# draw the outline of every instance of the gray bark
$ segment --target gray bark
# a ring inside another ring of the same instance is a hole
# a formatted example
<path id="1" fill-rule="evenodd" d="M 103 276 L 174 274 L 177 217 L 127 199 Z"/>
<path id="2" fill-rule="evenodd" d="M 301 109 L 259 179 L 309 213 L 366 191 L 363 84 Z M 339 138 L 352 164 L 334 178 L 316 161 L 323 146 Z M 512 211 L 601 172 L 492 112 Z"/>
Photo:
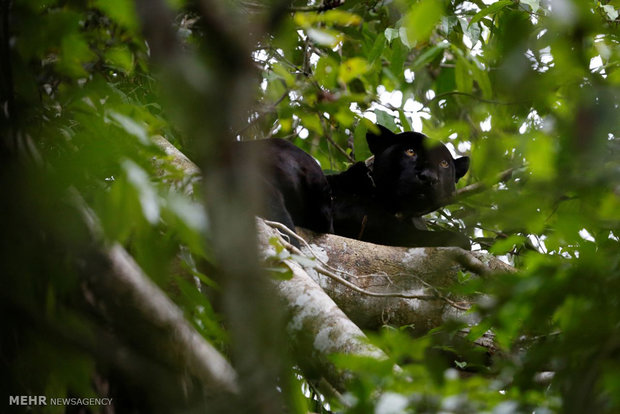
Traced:
<path id="1" fill-rule="evenodd" d="M 335 235 L 317 234 L 304 230 L 299 230 L 309 244 L 302 249 L 307 255 L 318 257 L 330 267 L 333 272 L 364 290 L 378 294 L 392 295 L 387 297 L 373 296 L 355 291 L 314 268 L 308 269 L 308 273 L 333 299 L 354 322 L 364 329 L 375 329 L 385 324 L 400 326 L 412 325 L 417 332 L 422 333 L 438 326 L 447 320 L 456 318 L 471 323 L 476 323 L 476 315 L 464 311 L 477 299 L 450 295 L 449 288 L 458 283 L 458 272 L 470 272 L 473 277 L 485 277 L 491 273 L 511 272 L 512 268 L 493 256 L 482 252 L 470 252 L 451 247 L 411 248 L 376 245 Z"/>

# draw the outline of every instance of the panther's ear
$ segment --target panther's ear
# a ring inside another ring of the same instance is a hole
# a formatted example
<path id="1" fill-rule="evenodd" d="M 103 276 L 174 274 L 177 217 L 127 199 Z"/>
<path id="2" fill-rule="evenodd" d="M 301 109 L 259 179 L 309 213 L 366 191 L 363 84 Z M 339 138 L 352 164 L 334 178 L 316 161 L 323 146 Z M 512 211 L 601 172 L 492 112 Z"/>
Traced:
<path id="1" fill-rule="evenodd" d="M 385 150 L 388 146 L 393 145 L 396 141 L 395 139 L 396 135 L 386 127 L 377 124 L 374 129 L 378 129 L 378 134 L 369 129 L 367 133 L 366 138 L 369 148 L 372 154 L 376 155 L 380 153 Z"/>
<path id="2" fill-rule="evenodd" d="M 461 157 L 454 160 L 455 170 L 455 179 L 457 183 L 459 179 L 465 175 L 469 168 L 470 160 L 470 158 L 466 156 L 462 157 Z"/>

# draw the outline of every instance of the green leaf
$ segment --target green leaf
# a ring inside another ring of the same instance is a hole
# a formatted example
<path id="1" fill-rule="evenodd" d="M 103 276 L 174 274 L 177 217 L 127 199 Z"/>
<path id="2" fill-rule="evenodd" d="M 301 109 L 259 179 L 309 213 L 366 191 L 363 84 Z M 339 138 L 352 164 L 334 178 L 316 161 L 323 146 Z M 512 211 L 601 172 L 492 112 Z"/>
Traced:
<path id="1" fill-rule="evenodd" d="M 115 111 L 110 110 L 106 112 L 106 121 L 109 122 L 111 121 L 123 129 L 128 134 L 138 138 L 139 142 L 145 145 L 150 145 L 152 144 L 148 136 L 146 128 L 131 118 Z"/>
<path id="2" fill-rule="evenodd" d="M 364 59 L 360 57 L 355 57 L 345 61 L 340 65 L 339 72 L 339 81 L 345 84 L 367 72 L 369 67 L 368 62 Z"/>
<path id="3" fill-rule="evenodd" d="M 175 215 L 178 218 L 189 228 L 201 234 L 207 230 L 207 218 L 204 210 L 201 205 L 188 199 L 188 198 L 172 193 L 170 197 L 167 198 L 166 203 L 166 207 L 170 209 Z"/>
<path id="4" fill-rule="evenodd" d="M 357 25 L 361 24 L 363 20 L 359 15 L 349 12 L 337 9 L 333 9 L 327 11 L 323 13 L 317 13 L 317 21 L 335 25 L 348 26 L 353 25 Z"/>
<path id="5" fill-rule="evenodd" d="M 555 174 L 555 154 L 554 143 L 551 137 L 542 133 L 534 133 L 529 141 L 527 141 L 526 154 L 526 158 L 529 163 L 529 167 L 532 172 L 532 177 L 541 180 L 545 180 L 553 178 Z"/>
<path id="6" fill-rule="evenodd" d="M 421 1 L 411 6 L 410 10 L 404 19 L 403 26 L 406 28 L 407 38 L 410 43 L 418 42 L 416 43 L 425 42 L 429 38 L 433 30 L 442 17 L 443 11 L 443 3 L 435 0 L 421 0 Z"/>
<path id="7" fill-rule="evenodd" d="M 512 0 L 501 0 L 496 2 L 481 10 L 470 20 L 469 26 L 478 22 L 483 18 L 489 15 L 497 12 L 505 7 L 510 5 L 513 3 Z"/>
<path id="8" fill-rule="evenodd" d="M 329 89 L 336 87 L 338 78 L 339 64 L 335 59 L 330 56 L 326 55 L 321 57 L 317 63 L 314 73 L 315 79 L 322 85 Z"/>
<path id="9" fill-rule="evenodd" d="M 426 48 L 416 59 L 412 65 L 413 70 L 418 69 L 426 65 L 432 61 L 443 52 L 443 50 L 450 46 L 449 42 L 444 42 L 437 45 Z"/>
<path id="10" fill-rule="evenodd" d="M 372 156 L 372 154 L 369 149 L 366 139 L 366 135 L 370 121 L 364 118 L 358 124 L 354 132 L 354 149 L 355 159 L 358 161 L 363 161 Z"/>
<path id="11" fill-rule="evenodd" d="M 307 257 L 302 255 L 292 254 L 290 258 L 299 264 L 303 267 L 308 268 L 314 268 L 318 266 L 319 264 L 320 263 L 313 258 Z"/>
<path id="12" fill-rule="evenodd" d="M 127 159 L 121 162 L 127 176 L 128 181 L 132 184 L 139 194 L 140 205 L 141 205 L 144 218 L 151 224 L 155 224 L 159 221 L 160 213 L 160 205 L 158 196 L 148 177 L 147 173 L 133 161 Z"/>
<path id="13" fill-rule="evenodd" d="M 338 121 L 341 125 L 347 128 L 351 127 L 355 121 L 355 115 L 351 112 L 349 108 L 345 107 L 340 107 L 340 108 L 336 114 L 334 115 L 334 119 Z"/>
<path id="14" fill-rule="evenodd" d="M 540 0 L 519 0 L 520 3 L 528 5 L 531 9 L 533 13 L 536 13 L 540 8 Z"/>
<path id="15" fill-rule="evenodd" d="M 457 55 L 457 60 L 455 66 L 455 82 L 458 90 L 467 93 L 471 93 L 473 89 L 473 79 L 470 73 L 470 65 L 464 57 Z"/>
<path id="16" fill-rule="evenodd" d="M 77 78 L 86 76 L 88 74 L 84 68 L 84 64 L 95 59 L 96 55 L 91 51 L 84 37 L 78 34 L 71 34 L 63 37 L 61 43 L 61 49 L 60 58 L 57 64 L 58 69 L 63 73 L 71 77 Z"/>
<path id="17" fill-rule="evenodd" d="M 300 26 L 306 28 L 321 23 L 329 25 L 348 26 L 361 24 L 363 20 L 359 15 L 345 11 L 336 9 L 332 9 L 322 13 L 316 12 L 301 12 L 295 13 L 294 18 L 295 23 Z"/>
<path id="18" fill-rule="evenodd" d="M 391 45 L 391 50 L 390 69 L 395 76 L 399 78 L 402 74 L 405 61 L 410 51 L 400 42 L 393 42 Z"/>
<path id="19" fill-rule="evenodd" d="M 131 75 L 134 69 L 134 56 L 126 45 L 121 45 L 108 49 L 105 53 L 105 61 L 109 66 L 126 74 Z"/>
<path id="20" fill-rule="evenodd" d="M 386 44 L 386 37 L 384 34 L 380 33 L 376 38 L 372 48 L 368 55 L 368 60 L 369 64 L 373 64 L 382 54 Z"/>
<path id="21" fill-rule="evenodd" d="M 311 131 L 315 132 L 320 135 L 323 131 L 322 127 L 321 122 L 317 114 L 308 113 L 304 113 L 299 115 L 301 119 L 302 125 Z"/>
<path id="22" fill-rule="evenodd" d="M 491 253 L 497 255 L 505 254 L 509 252 L 516 246 L 522 245 L 526 240 L 525 236 L 517 235 L 512 235 L 507 238 L 500 240 L 495 243 L 490 250 Z"/>
<path id="23" fill-rule="evenodd" d="M 375 109 L 374 112 L 377 118 L 377 123 L 385 127 L 394 132 L 400 132 L 396 123 L 393 116 L 388 113 L 384 111 L 379 109 Z"/>
<path id="24" fill-rule="evenodd" d="M 412 127 L 410 122 L 403 110 L 399 110 L 399 118 L 402 126 L 405 131 L 412 131 Z"/>
<path id="25" fill-rule="evenodd" d="M 457 26 L 459 21 L 457 17 L 453 16 L 442 16 L 440 25 L 441 29 L 444 33 L 444 34 L 449 36 L 453 31 L 453 28 Z"/>
<path id="26" fill-rule="evenodd" d="M 401 27 L 400 29 L 399 27 L 399 36 L 398 36 L 400 40 L 406 47 L 410 49 L 414 47 L 415 46 L 417 42 L 410 42 L 408 37 L 406 28 L 405 27 Z"/>
<path id="27" fill-rule="evenodd" d="M 102 11 L 119 24 L 129 29 L 136 30 L 138 27 L 136 11 L 134 2 L 130 0 L 95 0 L 95 6 Z"/>
<path id="28" fill-rule="evenodd" d="M 295 77 L 285 68 L 283 64 L 279 63 L 274 63 L 271 68 L 275 74 L 276 74 L 282 79 L 283 79 L 287 87 L 292 87 L 295 83 Z"/>
<path id="29" fill-rule="evenodd" d="M 604 11 L 607 15 L 610 21 L 614 21 L 618 18 L 619 14 L 619 13 L 615 8 L 614 6 L 610 4 L 605 4 L 607 5 L 601 5 Z"/>
<path id="30" fill-rule="evenodd" d="M 474 78 L 478 85 L 482 94 L 482 97 L 486 99 L 492 99 L 493 93 L 490 79 L 487 71 L 478 67 L 477 65 L 473 64 L 469 66 L 472 71 Z"/>
<path id="31" fill-rule="evenodd" d="M 331 47 L 335 47 L 342 39 L 342 35 L 338 32 L 331 30 L 311 28 L 307 28 L 306 31 L 308 35 L 312 40 L 318 44 Z"/>
<path id="32" fill-rule="evenodd" d="M 478 23 L 469 24 L 467 20 L 463 18 L 459 18 L 459 22 L 464 34 L 471 40 L 472 46 L 476 44 L 480 37 L 481 29 Z"/>
<path id="33" fill-rule="evenodd" d="M 390 28 L 386 28 L 384 32 L 384 35 L 388 42 L 389 43 L 390 43 L 395 39 L 399 37 L 399 31 L 398 29 Z"/>

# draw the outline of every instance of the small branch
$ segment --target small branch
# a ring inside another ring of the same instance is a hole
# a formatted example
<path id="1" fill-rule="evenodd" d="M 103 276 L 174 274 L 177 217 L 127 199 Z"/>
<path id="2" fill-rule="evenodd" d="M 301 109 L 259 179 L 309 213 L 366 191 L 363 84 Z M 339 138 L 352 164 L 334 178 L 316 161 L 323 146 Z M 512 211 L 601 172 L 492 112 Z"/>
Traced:
<path id="1" fill-rule="evenodd" d="M 429 105 L 435 102 L 437 102 L 442 98 L 448 96 L 454 95 L 458 95 L 468 97 L 479 101 L 485 103 L 500 105 L 518 105 L 526 102 L 505 102 L 485 99 L 469 93 L 458 91 L 448 91 L 450 92 L 445 92 L 437 95 L 431 99 L 428 103 Z"/>
<path id="2" fill-rule="evenodd" d="M 490 186 L 483 182 L 477 182 L 472 184 L 468 185 L 457 190 L 457 198 L 460 199 L 467 197 L 485 190 Z M 507 181 L 511 178 L 515 168 L 510 168 L 497 175 L 496 183 Z"/>
<path id="3" fill-rule="evenodd" d="M 345 0 L 324 0 L 322 3 L 316 6 L 308 6 L 300 7 L 292 6 L 287 8 L 288 11 L 293 12 L 322 12 L 340 7 L 345 3 Z M 267 6 L 264 4 L 246 0 L 241 2 L 242 5 L 248 8 L 259 10 L 265 9 Z"/>
<path id="4" fill-rule="evenodd" d="M 261 109 L 256 111 L 256 116 L 252 119 L 244 126 L 233 134 L 237 137 L 257 123 L 264 115 L 275 112 L 279 104 L 288 96 L 290 91 L 287 89 L 274 103 L 266 105 Z"/>
<path id="5" fill-rule="evenodd" d="M 345 4 L 345 0 L 324 0 L 321 4 L 317 6 L 297 7 L 293 7 L 289 8 L 290 11 L 307 12 L 322 12 L 340 7 Z"/>
<path id="6" fill-rule="evenodd" d="M 333 140 L 330 133 L 326 133 L 324 136 L 332 146 L 334 146 L 339 152 L 345 156 L 347 160 L 353 163 L 357 161 L 340 146 Z M 323 114 L 319 114 L 323 128 L 323 129 L 327 131 L 328 125 L 325 125 L 326 118 L 325 118 Z"/>
<path id="7" fill-rule="evenodd" d="M 162 346 L 170 350 L 165 360 L 173 360 L 172 364 L 193 375 L 200 380 L 210 394 L 224 392 L 235 394 L 239 392 L 235 371 L 222 355 L 203 338 L 189 323 L 181 310 L 143 271 L 122 246 L 115 244 L 111 247 L 102 247 L 98 253 L 100 262 L 88 260 L 90 266 L 99 264 L 106 274 L 100 275 L 101 269 L 88 269 L 85 273 L 90 286 L 96 294 L 98 299 L 108 307 L 114 306 L 119 314 L 129 312 L 141 320 L 140 326 L 155 331 L 159 330 L 157 337 L 161 339 L 161 343 L 149 345 L 154 348 Z M 96 243 L 103 243 L 103 233 L 97 216 L 89 207 L 76 189 L 71 188 L 69 192 L 70 198 L 81 213 L 84 221 Z M 118 323 L 121 330 L 124 322 L 115 318 L 110 323 Z"/>
<path id="8" fill-rule="evenodd" d="M 206 342 L 202 336 L 188 323 L 180 309 L 144 274 L 136 263 L 120 245 L 113 245 L 106 254 L 110 264 L 110 269 L 106 276 L 91 281 L 97 288 L 98 292 L 111 297 L 128 299 L 125 304 L 132 306 L 150 323 L 157 327 L 163 328 L 169 333 L 168 339 L 173 347 L 173 354 L 183 361 L 183 367 L 198 378 L 208 387 L 213 387 L 211 393 L 217 390 L 233 393 L 238 393 L 238 389 L 235 371 L 219 352 Z"/>

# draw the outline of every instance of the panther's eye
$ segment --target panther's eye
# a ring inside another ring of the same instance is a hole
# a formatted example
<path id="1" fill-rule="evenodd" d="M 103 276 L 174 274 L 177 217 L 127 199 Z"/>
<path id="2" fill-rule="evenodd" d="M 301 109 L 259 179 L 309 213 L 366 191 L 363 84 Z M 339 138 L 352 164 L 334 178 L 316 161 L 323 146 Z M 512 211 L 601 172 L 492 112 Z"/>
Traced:
<path id="1" fill-rule="evenodd" d="M 448 168 L 449 167 L 449 163 L 445 160 L 443 160 L 439 163 L 440 167 L 444 168 Z"/>
<path id="2" fill-rule="evenodd" d="M 412 157 L 416 155 L 415 151 L 412 149 L 407 149 L 405 152 L 406 155 L 410 157 Z"/>

